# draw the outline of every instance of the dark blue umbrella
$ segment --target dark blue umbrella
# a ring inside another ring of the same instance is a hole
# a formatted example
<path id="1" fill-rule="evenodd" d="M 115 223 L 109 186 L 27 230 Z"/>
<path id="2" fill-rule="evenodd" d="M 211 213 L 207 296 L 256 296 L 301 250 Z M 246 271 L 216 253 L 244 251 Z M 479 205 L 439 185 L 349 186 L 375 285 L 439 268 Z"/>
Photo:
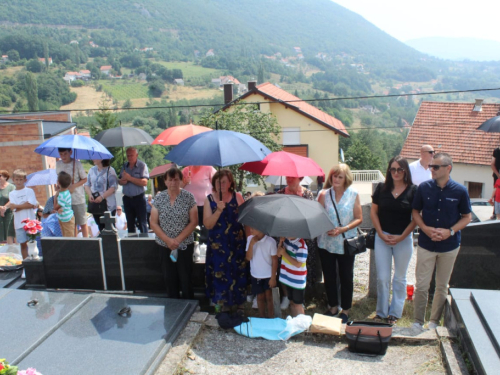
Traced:
<path id="1" fill-rule="evenodd" d="M 194 165 L 217 166 L 221 167 L 253 161 L 259 161 L 272 152 L 259 141 L 248 135 L 232 131 L 224 130 L 213 130 L 215 131 L 206 132 L 190 137 L 178 144 L 171 152 L 166 155 L 164 159 L 171 161 L 183 166 Z"/>
<path id="2" fill-rule="evenodd" d="M 58 148 L 67 148 L 73 150 L 72 156 L 74 159 L 89 160 L 95 160 L 110 159 L 114 157 L 102 144 L 95 140 L 88 137 L 77 135 L 67 135 L 63 136 L 56 136 L 46 141 L 36 148 L 34 152 L 47 156 L 59 158 Z"/>
<path id="3" fill-rule="evenodd" d="M 58 177 L 55 169 L 47 169 L 32 173 L 27 176 L 27 181 L 25 185 L 26 187 L 35 186 L 48 185 L 52 185 L 57 183 L 57 179 Z"/>

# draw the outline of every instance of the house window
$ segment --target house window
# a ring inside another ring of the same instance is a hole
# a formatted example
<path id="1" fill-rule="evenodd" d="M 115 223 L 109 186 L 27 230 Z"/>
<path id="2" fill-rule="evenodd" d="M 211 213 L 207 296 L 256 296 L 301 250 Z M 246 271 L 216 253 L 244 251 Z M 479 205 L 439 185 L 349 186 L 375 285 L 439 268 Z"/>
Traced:
<path id="1" fill-rule="evenodd" d="M 283 131 L 283 145 L 299 145 L 301 144 L 300 139 L 300 128 L 284 128 Z"/>
<path id="2" fill-rule="evenodd" d="M 483 183 L 475 182 L 466 182 L 466 185 L 469 193 L 469 197 L 472 198 L 482 198 L 483 196 L 483 189 L 484 185 Z"/>

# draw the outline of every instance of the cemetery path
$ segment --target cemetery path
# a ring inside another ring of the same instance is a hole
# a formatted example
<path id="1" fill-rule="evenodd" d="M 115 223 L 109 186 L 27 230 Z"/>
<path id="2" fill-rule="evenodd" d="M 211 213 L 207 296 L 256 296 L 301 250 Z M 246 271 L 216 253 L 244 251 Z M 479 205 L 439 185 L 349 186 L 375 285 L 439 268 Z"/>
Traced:
<path id="1" fill-rule="evenodd" d="M 176 374 L 236 374 L 240 375 L 271 374 L 329 374 L 334 373 L 357 374 L 442 374 L 446 372 L 441 359 L 438 343 L 414 345 L 399 344 L 392 341 L 385 356 L 381 357 L 360 356 L 349 352 L 345 341 L 341 338 L 324 335 L 303 334 L 293 338 L 286 342 L 268 341 L 261 339 L 250 339 L 239 335 L 233 332 L 205 326 L 201 331 L 184 361 L 178 365 Z"/>

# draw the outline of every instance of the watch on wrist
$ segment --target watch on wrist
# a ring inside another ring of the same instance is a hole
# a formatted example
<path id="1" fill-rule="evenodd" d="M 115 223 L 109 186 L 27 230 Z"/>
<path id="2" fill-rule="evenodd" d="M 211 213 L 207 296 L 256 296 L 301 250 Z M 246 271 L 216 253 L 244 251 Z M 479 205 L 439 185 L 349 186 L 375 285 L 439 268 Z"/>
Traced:
<path id="1" fill-rule="evenodd" d="M 450 231 L 450 236 L 454 236 L 455 235 L 455 231 L 451 228 L 449 229 Z"/>

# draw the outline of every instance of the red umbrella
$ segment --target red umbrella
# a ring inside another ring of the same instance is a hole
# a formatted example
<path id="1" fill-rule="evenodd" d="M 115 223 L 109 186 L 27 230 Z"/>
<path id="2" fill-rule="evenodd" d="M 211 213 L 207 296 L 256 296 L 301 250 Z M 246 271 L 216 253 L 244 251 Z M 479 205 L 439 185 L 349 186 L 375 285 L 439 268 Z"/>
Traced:
<path id="1" fill-rule="evenodd" d="M 244 163 L 239 169 L 262 175 L 298 177 L 311 176 L 324 176 L 324 173 L 321 167 L 312 159 L 283 151 L 278 152 L 274 152 L 268 155 L 261 161 Z"/>
<path id="2" fill-rule="evenodd" d="M 213 130 L 207 127 L 191 124 L 186 125 L 181 125 L 172 127 L 167 129 L 160 134 L 156 138 L 152 143 L 152 145 L 157 144 L 166 146 L 167 145 L 176 145 L 188 138 L 194 135 Z"/>

